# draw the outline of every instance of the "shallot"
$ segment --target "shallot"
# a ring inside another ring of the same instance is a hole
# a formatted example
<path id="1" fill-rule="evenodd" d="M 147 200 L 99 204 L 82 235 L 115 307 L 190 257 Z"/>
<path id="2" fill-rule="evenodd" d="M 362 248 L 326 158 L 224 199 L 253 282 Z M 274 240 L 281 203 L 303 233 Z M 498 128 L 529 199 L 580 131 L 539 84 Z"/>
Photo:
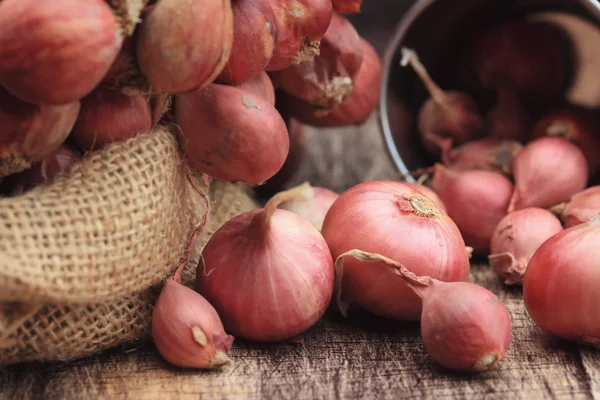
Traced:
<path id="1" fill-rule="evenodd" d="M 284 202 L 280 208 L 290 211 L 302 217 L 311 223 L 316 228 L 320 231 L 322 227 L 325 216 L 332 205 L 339 196 L 339 194 L 331 190 L 325 188 L 308 186 L 312 193 L 308 194 L 308 199 L 294 199 Z"/>
<path id="2" fill-rule="evenodd" d="M 294 65 L 282 70 L 270 74 L 276 86 L 289 94 L 313 105 L 325 108 L 335 108 L 344 102 L 353 90 L 353 80 L 361 65 L 363 58 L 361 39 L 357 31 L 348 20 L 334 13 L 328 29 L 321 41 L 320 52 L 313 60 Z"/>
<path id="3" fill-rule="evenodd" d="M 552 211 L 557 213 L 567 228 L 588 222 L 600 213 L 600 186 L 593 186 L 575 194 L 568 202 L 552 207 Z"/>
<path id="4" fill-rule="evenodd" d="M 158 92 L 181 93 L 204 87 L 213 81 L 222 71 L 229 58 L 233 41 L 233 15 L 230 0 L 160 0 L 150 7 L 137 30 L 136 38 L 136 52 L 140 69 L 148 79 L 152 90 Z"/>
<path id="5" fill-rule="evenodd" d="M 483 120 L 479 113 L 478 107 L 474 100 L 466 94 L 458 91 L 443 91 L 432 79 L 414 51 L 403 47 L 401 65 L 406 66 L 410 64 L 425 85 L 431 97 L 424 103 L 419 112 L 418 125 L 425 146 L 431 153 L 440 153 L 436 142 L 429 139 L 437 137 L 451 137 L 455 144 L 461 144 L 480 135 L 483 128 Z"/>
<path id="6" fill-rule="evenodd" d="M 347 251 L 357 248 L 382 254 L 397 261 L 410 265 L 415 273 L 426 275 L 445 281 L 466 281 L 469 275 L 469 259 L 464 242 L 457 227 L 447 214 L 440 210 L 433 202 L 420 192 L 400 182 L 384 181 L 363 182 L 341 194 L 328 211 L 323 224 L 322 232 L 335 259 Z M 342 313 L 346 314 L 348 307 L 352 305 L 385 317 L 404 320 L 418 320 L 421 314 L 421 304 L 418 298 L 403 282 L 393 279 L 390 269 L 380 265 L 365 266 L 361 261 L 349 260 L 345 264 L 344 279 L 337 282 L 336 291 L 340 300 L 338 304 Z"/>
<path id="7" fill-rule="evenodd" d="M 32 163 L 41 161 L 60 146 L 68 136 L 77 118 L 81 104 L 77 101 L 61 105 L 45 105 L 39 106 L 26 103 L 12 96 L 0 87 L 0 177 L 9 175 L 31 167 Z"/>
<path id="8" fill-rule="evenodd" d="M 275 108 L 266 100 L 238 88 L 222 85 L 212 84 L 205 88 L 178 95 L 176 99 L 175 108 L 176 121 L 180 127 L 180 136 L 184 153 L 191 167 L 218 179 L 233 182 L 246 182 L 252 184 L 261 184 L 274 175 L 283 165 L 289 150 L 289 140 L 285 123 Z"/>
<path id="9" fill-rule="evenodd" d="M 493 138 L 523 142 L 527 140 L 531 134 L 533 123 L 527 112 L 521 103 L 518 94 L 515 90 L 508 88 L 500 88 L 498 91 L 498 99 L 496 105 L 490 110 L 486 116 L 486 129 L 489 136 Z"/>
<path id="10" fill-rule="evenodd" d="M 273 84 L 270 79 L 266 72 L 261 72 L 258 76 L 241 84 L 237 86 L 238 88 L 262 98 L 267 101 L 272 105 L 275 106 L 275 92 Z"/>
<path id="11" fill-rule="evenodd" d="M 4 86 L 10 93 L 29 103 L 40 104 L 63 104 L 76 101 L 90 93 L 107 72 L 118 54 L 123 40 L 120 28 L 111 10 L 104 0 L 70 0 L 50 1 L 28 0 L 2 0 L 0 8 L 0 86 Z"/>
<path id="12" fill-rule="evenodd" d="M 311 189 L 305 185 L 277 194 L 266 205 L 264 209 L 258 209 L 240 215 L 227 222 L 219 228 L 204 247 L 196 277 L 196 286 L 199 292 L 211 302 L 219 313 L 227 330 L 239 337 L 258 342 L 273 342 L 295 337 L 309 328 L 318 321 L 328 307 L 333 291 L 334 281 L 333 260 L 325 241 L 317 229 L 301 217 L 289 211 L 277 209 L 280 204 L 289 200 L 307 198 Z"/>
<path id="13" fill-rule="evenodd" d="M 496 295 L 484 288 L 468 282 L 445 282 L 426 276 L 418 276 L 406 268 L 403 264 L 383 256 L 354 249 L 341 254 L 335 261 L 336 280 L 340 281 L 346 272 L 348 262 L 351 258 L 385 267 L 407 284 L 408 288 L 417 296 L 422 304 L 421 323 L 421 335 L 426 351 L 436 362 L 449 369 L 461 371 L 484 371 L 496 365 L 504 356 L 510 345 L 512 331 L 510 317 L 506 308 Z M 363 265 L 364 270 L 374 267 Z"/>
<path id="14" fill-rule="evenodd" d="M 587 159 L 590 175 L 593 175 L 600 170 L 600 136 L 597 131 L 598 125 L 594 116 L 587 113 L 567 110 L 554 112 L 537 122 L 534 129 L 533 138 L 537 138 L 547 136 L 561 137 L 570 141 L 577 145 L 582 151 Z"/>
<path id="15" fill-rule="evenodd" d="M 430 185 L 440 197 L 448 210 L 448 214 L 459 228 L 467 245 L 473 247 L 475 253 L 485 253 L 489 248 L 491 237 L 497 225 L 507 213 L 506 211 L 513 191 L 513 186 L 509 179 L 499 173 L 483 170 L 455 171 L 437 163 L 434 168 L 434 175 Z"/>
<path id="16" fill-rule="evenodd" d="M 537 325 L 547 332 L 562 338 L 598 346 L 600 342 L 600 315 L 597 310 L 600 303 L 600 292 L 598 288 L 600 284 L 600 247 L 600 213 L 592 220 L 565 230 L 546 241 L 535 253 L 528 264 L 523 283 L 523 297 L 528 313 Z"/>
<path id="17" fill-rule="evenodd" d="M 521 283 L 529 261 L 536 250 L 549 238 L 563 231 L 560 221 L 549 211 L 539 208 L 527 208 L 510 213 L 500 221 L 491 238 L 489 262 L 504 279 L 508 285 Z"/>
<path id="18" fill-rule="evenodd" d="M 315 126 L 324 127 L 351 125 L 358 125 L 364 123 L 376 108 L 379 101 L 381 76 L 382 76 L 381 62 L 374 48 L 366 41 L 362 40 L 363 61 L 358 72 L 353 79 L 353 88 L 348 98 L 340 105 L 332 109 L 313 106 L 303 101 L 290 96 L 285 97 L 285 106 L 295 118 L 304 123 Z"/>
<path id="19" fill-rule="evenodd" d="M 320 40 L 325 33 L 331 21 L 333 11 L 331 0 L 271 0 L 276 15 L 275 24 L 277 38 L 272 58 L 266 68 L 267 71 L 274 71 L 283 69 L 293 64 L 298 64 L 312 59 L 319 54 Z"/>
<path id="20" fill-rule="evenodd" d="M 142 96 L 128 96 L 116 91 L 97 89 L 81 101 L 81 107 L 78 118 L 73 128 L 71 136 L 82 151 L 89 151 L 102 147 L 114 141 L 120 141 L 133 136 L 138 133 L 146 131 L 151 127 L 152 119 L 149 101 Z"/>
<path id="21" fill-rule="evenodd" d="M 492 138 L 486 138 L 468 142 L 460 146 L 454 148 L 450 148 L 450 144 L 441 142 L 440 147 L 442 150 L 442 159 L 445 165 L 455 170 L 462 171 L 477 169 L 488 170 L 502 173 L 506 175 L 511 175 L 512 171 L 512 167 L 514 159 L 523 146 L 519 142 Z"/>
<path id="22" fill-rule="evenodd" d="M 274 51 L 277 37 L 277 33 L 275 25 L 276 16 L 270 0 L 232 0 L 234 38 L 230 57 L 219 77 L 219 81 L 234 85 L 238 85 L 256 77 L 263 71 L 270 61 Z"/>
<path id="23" fill-rule="evenodd" d="M 513 164 L 513 171 L 515 187 L 508 210 L 509 213 L 522 208 L 535 207 L 547 208 L 559 203 L 568 201 L 572 196 L 586 187 L 588 180 L 588 166 L 584 155 L 577 146 L 562 138 L 550 137 L 542 137 L 531 142 L 522 149 L 516 157 Z"/>

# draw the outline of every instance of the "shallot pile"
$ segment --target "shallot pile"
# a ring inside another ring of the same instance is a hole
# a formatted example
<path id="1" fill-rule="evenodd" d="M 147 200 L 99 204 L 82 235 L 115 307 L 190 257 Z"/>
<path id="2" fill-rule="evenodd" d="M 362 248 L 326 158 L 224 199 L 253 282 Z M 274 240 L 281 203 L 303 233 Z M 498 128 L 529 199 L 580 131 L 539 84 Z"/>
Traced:
<path id="1" fill-rule="evenodd" d="M 340 194 L 307 183 L 281 191 L 302 164 L 304 153 L 303 124 L 324 127 L 363 124 L 377 107 L 382 70 L 379 56 L 342 14 L 360 12 L 361 0 L 144 0 L 124 13 L 130 3 L 100 0 L 2 0 L 0 6 L 0 187 L 5 196 L 16 196 L 57 177 L 89 153 L 147 131 L 163 120 L 174 127 L 186 165 L 207 178 L 254 185 L 271 199 L 261 208 L 239 215 L 221 225 L 202 249 L 196 272 L 195 290 L 183 285 L 180 278 L 207 220 L 194 231 L 183 261 L 165 284 L 153 310 L 152 337 L 160 354 L 172 365 L 193 368 L 220 368 L 229 363 L 233 336 L 258 343 L 293 340 L 316 324 L 330 306 L 347 316 L 354 307 L 390 319 L 420 322 L 424 348 L 434 361 L 451 370 L 483 372 L 503 359 L 511 342 L 511 319 L 502 301 L 487 289 L 468 282 L 471 254 L 489 254 L 490 263 L 508 284 L 522 284 L 525 304 L 535 322 L 548 332 L 567 339 L 600 344 L 600 319 L 595 311 L 600 301 L 595 285 L 600 284 L 600 190 L 588 186 L 600 169 L 600 136 L 590 111 L 558 106 L 567 84 L 564 78 L 566 55 L 545 26 L 517 19 L 489 27 L 464 49 L 464 90 L 441 89 L 412 49 L 403 49 L 402 65 L 412 68 L 430 96 L 421 106 L 416 125 L 424 148 L 441 160 L 426 171 L 431 180 L 425 184 L 382 180 L 361 183 Z M 486 107 L 478 95 L 494 93 L 494 105 Z"/>

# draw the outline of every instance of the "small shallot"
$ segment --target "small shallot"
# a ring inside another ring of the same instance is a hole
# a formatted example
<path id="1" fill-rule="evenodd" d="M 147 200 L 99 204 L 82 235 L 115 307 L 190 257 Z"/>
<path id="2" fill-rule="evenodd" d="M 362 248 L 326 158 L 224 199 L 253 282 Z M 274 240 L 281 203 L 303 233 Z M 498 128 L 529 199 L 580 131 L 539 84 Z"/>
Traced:
<path id="1" fill-rule="evenodd" d="M 536 250 L 549 238 L 563 231 L 560 221 L 549 211 L 539 208 L 532 207 L 513 212 L 502 219 L 493 233 L 490 246 L 489 262 L 504 279 L 508 285 L 521 283 L 529 261 Z"/>
<path id="2" fill-rule="evenodd" d="M 550 114 L 537 122 L 533 134 L 533 138 L 537 138 L 547 136 L 561 137 L 570 141 L 577 145 L 582 151 L 587 159 L 590 175 L 593 175 L 600 170 L 600 136 L 598 132 L 598 125 L 594 117 L 588 113 L 566 110 L 562 110 Z"/>
<path id="3" fill-rule="evenodd" d="M 524 142 L 530 137 L 533 126 L 533 122 L 522 104 L 516 91 L 509 88 L 500 88 L 498 91 L 498 97 L 496 105 L 490 110 L 486 116 L 486 126 L 487 134 L 491 137 L 506 140 L 512 140 L 520 142 Z"/>
<path id="4" fill-rule="evenodd" d="M 266 72 L 262 72 L 256 77 L 241 84 L 237 86 L 238 88 L 262 98 L 267 101 L 273 106 L 275 106 L 275 92 L 273 84 L 270 79 Z"/>
<path id="5" fill-rule="evenodd" d="M 271 0 L 276 16 L 275 23 L 277 38 L 272 58 L 266 68 L 267 71 L 274 71 L 283 69 L 293 64 L 298 64 L 312 59 L 319 54 L 320 40 L 326 32 L 331 21 L 333 10 L 331 0 Z"/>
<path id="6" fill-rule="evenodd" d="M 150 129 L 152 121 L 150 105 L 148 100 L 142 96 L 128 96 L 116 91 L 97 89 L 82 100 L 79 116 L 73 128 L 71 136 L 81 150 L 86 151 L 101 148 L 109 143 L 123 140 Z"/>
<path id="7" fill-rule="evenodd" d="M 349 97 L 339 106 L 332 108 L 322 108 L 313 106 L 303 101 L 290 96 L 285 97 L 285 105 L 297 120 L 307 124 L 320 127 L 329 127 L 351 125 L 358 125 L 364 123 L 376 108 L 379 101 L 381 76 L 382 76 L 381 62 L 374 48 L 366 41 L 362 40 L 363 61 L 358 72 L 353 79 L 353 88 Z"/>
<path id="8" fill-rule="evenodd" d="M 180 127 L 180 137 L 185 156 L 191 167 L 217 179 L 233 182 L 246 182 L 252 184 L 261 184 L 278 172 L 283 165 L 289 151 L 289 141 L 286 125 L 279 113 L 268 101 L 238 88 L 222 85 L 212 84 L 205 88 L 178 95 L 176 99 L 175 108 L 176 121 Z"/>
<path id="9" fill-rule="evenodd" d="M 275 24 L 275 13 L 270 0 L 232 0 L 234 38 L 229 59 L 218 79 L 223 82 L 234 85 L 238 85 L 258 76 L 268 64 L 274 52 L 277 35 Z"/>
<path id="10" fill-rule="evenodd" d="M 600 213 L 600 186 L 593 186 L 582 191 L 576 194 L 566 203 L 562 203 L 552 208 L 552 211 L 556 212 L 564 223 L 566 228 L 568 228 L 588 222 Z"/>
<path id="11" fill-rule="evenodd" d="M 523 146 L 519 142 L 492 138 L 486 138 L 468 142 L 460 146 L 453 148 L 449 148 L 449 144 L 441 142 L 442 155 L 442 159 L 445 165 L 455 170 L 462 171 L 477 169 L 488 170 L 502 173 L 508 175 L 512 174 L 512 166 L 514 159 Z"/>
<path id="12" fill-rule="evenodd" d="M 506 211 L 513 191 L 513 186 L 509 179 L 499 173 L 483 170 L 454 171 L 440 164 L 436 164 L 431 185 L 433 189 L 440 197 L 448 210 L 448 214 L 459 228 L 467 245 L 473 247 L 475 253 L 485 253 L 489 248 L 491 237 L 497 225 L 507 213 Z"/>
<path id="13" fill-rule="evenodd" d="M 546 241 L 534 254 L 527 268 L 523 283 L 523 297 L 528 313 L 537 325 L 547 332 L 559 337 L 596 346 L 600 345 L 600 315 L 597 310 L 600 303 L 600 292 L 598 288 L 600 284 L 600 246 L 600 214 L 592 220 L 565 230 Z"/>
<path id="14" fill-rule="evenodd" d="M 497 364 L 505 355 L 510 345 L 512 330 L 510 317 L 507 309 L 497 296 L 483 287 L 467 282 L 443 282 L 427 276 L 418 276 L 406 268 L 403 264 L 383 256 L 354 249 L 340 255 L 335 262 L 336 280 L 341 280 L 346 271 L 346 264 L 352 259 L 368 262 L 387 268 L 404 282 L 419 299 L 422 304 L 421 323 L 421 336 L 427 353 L 437 362 L 448 369 L 460 371 L 485 371 Z M 364 264 L 363 269 L 374 268 Z"/>
<path id="15" fill-rule="evenodd" d="M 469 259 L 464 242 L 457 227 L 447 214 L 440 210 L 433 202 L 420 192 L 400 182 L 384 181 L 372 181 L 358 184 L 340 195 L 330 208 L 324 220 L 322 231 L 334 258 L 347 251 L 358 248 L 381 254 L 410 266 L 417 274 L 430 276 L 443 281 L 466 281 L 470 272 Z M 403 320 L 419 320 L 421 313 L 421 301 L 402 281 L 394 279 L 391 271 L 383 265 L 366 265 L 358 260 L 346 260 L 343 280 L 338 280 L 336 287 L 340 311 L 345 315 L 349 306 L 355 306 L 385 317 Z"/>
<path id="16" fill-rule="evenodd" d="M 302 217 L 311 223 L 316 228 L 320 231 L 322 227 L 325 216 L 332 205 L 339 196 L 339 194 L 331 190 L 325 188 L 308 186 L 308 189 L 307 193 L 309 198 L 303 199 L 294 199 L 282 203 L 281 208 L 292 212 Z M 313 192 L 308 194 L 309 191 Z"/>
<path id="17" fill-rule="evenodd" d="M 275 85 L 288 93 L 313 105 L 325 108 L 333 108 L 338 106 L 346 100 L 352 91 L 353 87 L 353 78 L 360 68 L 363 58 L 361 39 L 357 31 L 348 20 L 334 13 L 329 27 L 321 41 L 320 54 L 312 60 L 291 66 L 285 69 L 271 73 Z"/>
<path id="18" fill-rule="evenodd" d="M 158 92 L 181 93 L 204 87 L 213 81 L 222 71 L 229 58 L 233 41 L 233 16 L 230 0 L 158 0 L 147 12 L 137 30 L 136 39 L 137 59 L 141 70 L 148 79 L 152 90 Z"/>
<path id="19" fill-rule="evenodd" d="M 577 146 L 562 138 L 552 137 L 542 137 L 531 142 L 522 149 L 516 157 L 513 164 L 513 170 L 515 185 L 515 189 L 507 212 L 512 212 L 519 209 L 531 207 L 547 208 L 569 200 L 572 196 L 586 187 L 588 180 L 588 169 L 587 162 L 583 153 Z"/>
<path id="20" fill-rule="evenodd" d="M 427 150 L 433 153 L 439 153 L 438 143 L 430 138 L 451 138 L 455 144 L 460 144 L 473 139 L 481 134 L 483 127 L 483 120 L 479 113 L 478 105 L 471 97 L 464 93 L 456 91 L 444 91 L 436 84 L 420 61 L 414 50 L 403 48 L 401 66 L 411 65 L 426 87 L 431 97 L 424 103 L 419 112 L 418 127 Z"/>
<path id="21" fill-rule="evenodd" d="M 231 362 L 228 353 L 235 338 L 226 333 L 220 318 L 213 306 L 203 297 L 193 290 L 181 284 L 180 269 L 175 275 L 167 279 L 152 313 L 152 338 L 159 352 L 165 360 L 174 365 L 181 367 L 206 369 L 219 368 Z"/>
<path id="22" fill-rule="evenodd" d="M 292 338 L 307 330 L 321 318 L 330 303 L 334 285 L 333 260 L 325 241 L 317 229 L 301 217 L 291 212 L 276 208 L 285 201 L 307 198 L 311 191 L 308 186 L 303 185 L 275 195 L 263 209 L 257 209 L 240 215 L 227 222 L 219 228 L 204 247 L 196 277 L 196 287 L 216 308 L 227 330 L 239 337 L 256 342 L 274 342 Z"/>

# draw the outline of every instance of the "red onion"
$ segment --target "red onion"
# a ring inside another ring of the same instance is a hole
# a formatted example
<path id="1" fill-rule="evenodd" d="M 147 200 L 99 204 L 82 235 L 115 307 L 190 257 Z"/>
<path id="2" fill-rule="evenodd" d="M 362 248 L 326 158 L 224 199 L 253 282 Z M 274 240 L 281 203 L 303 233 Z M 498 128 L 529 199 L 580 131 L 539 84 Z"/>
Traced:
<path id="1" fill-rule="evenodd" d="M 512 167 L 513 161 L 517 154 L 522 149 L 522 145 L 518 142 L 493 138 L 487 138 L 468 142 L 460 146 L 450 149 L 448 144 L 441 142 L 440 144 L 442 151 L 442 159 L 445 165 L 455 170 L 464 171 L 474 169 L 480 169 L 498 172 L 508 175 L 512 174 Z"/>
<path id="2" fill-rule="evenodd" d="M 445 212 L 448 212 L 444 204 L 437 194 L 433 190 L 427 186 L 421 184 L 408 182 L 401 182 L 405 185 L 423 194 L 424 195 L 435 204 L 437 208 Z"/>
<path id="3" fill-rule="evenodd" d="M 25 170 L 7 177 L 3 180 L 2 185 L 8 187 L 11 194 L 15 195 L 29 190 L 45 182 L 51 181 L 60 173 L 67 170 L 82 157 L 75 149 L 68 145 L 63 143 L 59 148 L 55 150 L 38 163 L 33 164 L 31 168 Z"/>
<path id="4" fill-rule="evenodd" d="M 309 190 L 307 191 L 309 198 L 307 199 L 294 199 L 282 203 L 281 208 L 292 212 L 302 217 L 311 223 L 316 229 L 321 230 L 325 216 L 333 203 L 339 196 L 339 194 L 331 190 L 320 187 L 312 187 L 308 185 Z M 308 194 L 310 190 L 313 193 Z"/>
<path id="5" fill-rule="evenodd" d="M 508 285 L 521 283 L 529 261 L 536 250 L 549 238 L 563 231 L 560 221 L 549 211 L 538 208 L 527 208 L 510 213 L 500 221 L 492 236 L 490 247 L 491 254 L 488 258 L 490 263 L 505 280 Z"/>
<path id="6" fill-rule="evenodd" d="M 587 159 L 590 175 L 595 174 L 600 168 L 600 137 L 598 133 L 598 125 L 595 120 L 594 116 L 585 113 L 565 110 L 552 113 L 539 121 L 534 128 L 533 137 L 536 138 L 547 136 L 561 137 L 570 141 L 577 145 L 582 151 Z"/>
<path id="7" fill-rule="evenodd" d="M 502 175 L 491 171 L 479 170 L 455 171 L 438 164 L 434 168 L 434 176 L 431 182 L 432 188 L 440 197 L 448 210 L 448 214 L 460 229 L 467 245 L 473 247 L 475 253 L 485 253 L 489 248 L 490 240 L 496 227 L 505 215 L 513 189 L 512 182 Z"/>
<path id="8" fill-rule="evenodd" d="M 258 342 L 274 342 L 294 337 L 306 330 L 319 320 L 328 306 L 332 295 L 334 282 L 333 261 L 326 242 L 318 231 L 307 221 L 293 213 L 276 208 L 284 201 L 307 198 L 311 190 L 306 186 L 301 186 L 275 195 L 263 209 L 254 210 L 238 216 L 222 225 L 204 247 L 201 260 L 197 270 L 197 290 L 212 303 L 221 316 L 227 330 L 239 337 Z"/>
<path id="9" fill-rule="evenodd" d="M 454 222 L 430 200 L 421 193 L 400 182 L 384 181 L 363 182 L 343 193 L 332 205 L 325 218 L 322 231 L 334 258 L 347 251 L 358 248 L 366 251 L 379 253 L 410 266 L 415 273 L 431 276 L 444 281 L 466 281 L 469 274 L 469 259 L 464 242 Z M 365 268 L 364 264 L 356 260 L 346 260 L 343 279 L 335 286 L 340 309 L 344 315 L 350 304 L 385 317 L 406 320 L 418 320 L 421 312 L 421 304 L 418 298 L 403 282 L 393 279 L 390 269 L 380 265 L 375 265 Z"/>
<path id="10" fill-rule="evenodd" d="M 500 88 L 498 91 L 498 99 L 496 104 L 489 112 L 486 117 L 487 132 L 490 137 L 507 140 L 513 140 L 523 142 L 530 136 L 533 125 L 531 119 L 522 105 L 517 92 L 509 88 Z"/>
<path id="11" fill-rule="evenodd" d="M 403 264 L 380 255 L 357 250 L 352 250 L 340 255 L 335 262 L 336 280 L 341 280 L 348 262 L 343 259 L 349 257 L 381 266 L 385 265 L 390 271 L 405 281 L 412 292 L 419 297 L 422 303 L 421 326 L 421 335 L 426 350 L 433 359 L 446 368 L 461 371 L 484 371 L 498 363 L 504 356 L 509 347 L 511 339 L 511 323 L 509 314 L 503 303 L 489 290 L 471 283 L 463 282 L 443 282 L 427 276 L 418 276 L 408 270 Z"/>
<path id="12" fill-rule="evenodd" d="M 553 211 L 557 212 L 567 228 L 569 228 L 589 221 L 595 217 L 600 211 L 600 186 L 593 186 L 582 191 L 573 196 L 568 203 L 564 203 L 557 206 L 553 207 Z"/>
<path id="13" fill-rule="evenodd" d="M 568 201 L 573 195 L 586 187 L 588 179 L 588 169 L 585 157 L 579 148 L 565 139 L 552 137 L 545 137 L 535 140 L 526 145 L 516 157 L 513 164 L 515 189 L 509 205 L 508 212 L 530 207 L 536 207 L 547 208 L 561 202 Z"/>
<path id="14" fill-rule="evenodd" d="M 600 315 L 597 308 L 600 303 L 600 267 L 600 247 L 600 214 L 590 221 L 570 228 L 546 241 L 534 254 L 528 266 L 523 283 L 523 293 L 525 305 L 529 314 L 536 324 L 547 332 L 562 338 L 595 345 L 600 345 Z"/>
<path id="15" fill-rule="evenodd" d="M 403 47 L 401 64 L 405 66 L 410 64 L 422 81 L 431 96 L 420 109 L 418 125 L 425 146 L 431 153 L 438 153 L 439 149 L 434 141 L 428 139 L 432 137 L 451 137 L 454 143 L 461 144 L 478 136 L 483 128 L 483 121 L 479 113 L 478 107 L 474 100 L 465 93 L 454 91 L 443 91 L 432 79 L 414 51 Z"/>

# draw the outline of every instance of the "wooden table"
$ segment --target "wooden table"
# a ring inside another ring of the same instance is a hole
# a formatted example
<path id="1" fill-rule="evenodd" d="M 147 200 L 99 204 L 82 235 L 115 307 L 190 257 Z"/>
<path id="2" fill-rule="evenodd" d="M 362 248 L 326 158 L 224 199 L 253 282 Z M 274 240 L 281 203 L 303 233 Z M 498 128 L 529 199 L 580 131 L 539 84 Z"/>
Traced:
<path id="1" fill-rule="evenodd" d="M 331 399 L 467 398 L 510 399 L 556 398 L 575 399 L 600 398 L 600 354 L 594 349 L 553 339 L 533 325 L 524 308 L 520 289 L 504 287 L 487 265 L 475 263 L 472 269 L 472 280 L 487 287 L 500 296 L 510 310 L 513 326 L 513 341 L 507 356 L 497 368 L 481 374 L 456 374 L 440 368 L 429 359 L 420 341 L 418 324 L 386 321 L 369 315 L 354 313 L 346 320 L 333 311 L 303 336 L 303 342 L 258 345 L 236 341 L 231 353 L 235 364 L 222 371 L 188 371 L 171 367 L 162 360 L 151 344 L 132 344 L 97 356 L 68 363 L 27 364 L 0 370 L 0 399 L 83 399 L 87 398 L 178 399 Z M 291 184 L 307 181 L 341 191 L 363 180 L 390 178 L 394 171 L 385 152 L 375 116 L 361 127 L 308 132 L 309 153 L 306 163 Z M 367 1 L 364 16 L 355 20 L 361 31 L 382 52 L 388 33 L 409 1 L 399 1 L 394 4 L 395 13 L 387 13 L 378 7 L 391 5 L 393 0 Z M 370 22 L 375 14 L 377 29 Z"/>

